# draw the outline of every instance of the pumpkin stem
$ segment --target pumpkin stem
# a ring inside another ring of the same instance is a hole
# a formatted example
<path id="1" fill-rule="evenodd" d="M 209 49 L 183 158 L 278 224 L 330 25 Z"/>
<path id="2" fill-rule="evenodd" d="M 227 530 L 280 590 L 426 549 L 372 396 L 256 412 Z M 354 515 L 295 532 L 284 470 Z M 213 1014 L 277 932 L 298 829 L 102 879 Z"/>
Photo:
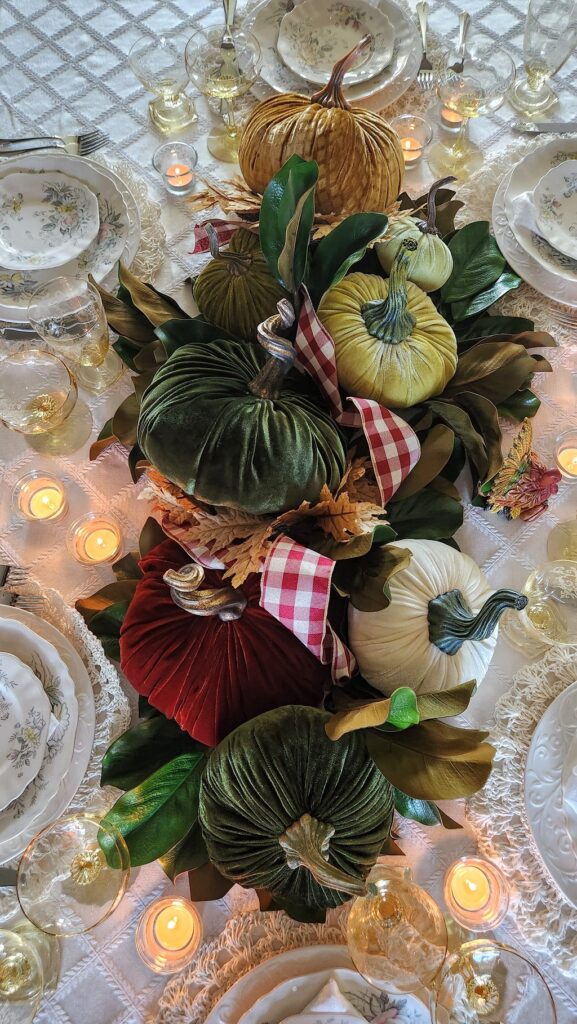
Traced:
<path id="1" fill-rule="evenodd" d="M 213 259 L 219 259 L 225 263 L 229 272 L 234 276 L 241 276 L 245 274 L 252 264 L 253 258 L 252 253 L 233 252 L 229 250 L 221 250 L 219 244 L 217 234 L 212 224 L 206 224 L 205 228 L 209 241 L 210 252 Z"/>
<path id="2" fill-rule="evenodd" d="M 455 176 L 448 176 L 433 183 L 429 191 L 427 201 L 427 217 L 426 221 L 420 220 L 416 222 L 422 234 L 432 234 L 440 237 L 441 232 L 437 229 L 435 224 L 436 218 L 436 194 L 440 188 L 449 183 L 456 180 Z"/>
<path id="3" fill-rule="evenodd" d="M 365 895 L 367 890 L 366 885 L 363 880 L 347 874 L 328 862 L 328 855 L 330 840 L 335 832 L 335 827 L 319 821 L 307 813 L 289 827 L 279 838 L 279 844 L 285 852 L 288 867 L 294 870 L 305 867 L 320 885 L 353 895 Z"/>
<path id="4" fill-rule="evenodd" d="M 278 313 L 268 318 L 257 327 L 258 341 L 271 357 L 256 376 L 247 386 L 250 393 L 261 398 L 273 400 L 278 397 L 282 383 L 286 374 L 293 364 L 295 356 L 295 351 L 292 342 L 279 332 L 288 330 L 295 321 L 295 314 L 291 303 L 286 299 L 281 299 L 277 304 Z"/>
<path id="5" fill-rule="evenodd" d="M 365 35 L 358 44 L 334 64 L 328 83 L 311 97 L 311 103 L 316 103 L 327 108 L 340 108 L 346 110 L 352 109 L 345 98 L 342 89 L 343 82 L 345 74 L 356 64 L 358 58 L 365 52 L 372 40 L 371 35 Z"/>
<path id="6" fill-rule="evenodd" d="M 217 616 L 223 621 L 230 621 L 240 618 L 247 604 L 246 598 L 242 592 L 229 586 L 199 590 L 199 586 L 204 581 L 205 570 L 194 562 L 176 571 L 171 569 L 164 573 L 163 580 L 168 584 L 171 597 L 175 604 L 194 615 L 203 616 Z"/>
<path id="7" fill-rule="evenodd" d="M 467 640 L 483 640 L 492 635 L 496 628 L 500 617 L 506 609 L 511 608 L 520 611 L 527 605 L 527 597 L 511 589 L 500 589 L 489 597 L 479 612 L 475 615 L 467 604 L 460 590 L 455 589 L 430 600 L 428 606 L 429 640 L 444 653 L 450 655 L 456 654 Z"/>
<path id="8" fill-rule="evenodd" d="M 417 249 L 418 242 L 411 238 L 403 240 L 391 269 L 389 280 L 389 290 L 387 298 L 383 300 L 372 300 L 363 304 L 361 308 L 361 314 L 369 334 L 387 343 L 397 344 L 409 337 L 416 321 L 407 307 L 408 301 L 406 285 L 411 253 Z"/>

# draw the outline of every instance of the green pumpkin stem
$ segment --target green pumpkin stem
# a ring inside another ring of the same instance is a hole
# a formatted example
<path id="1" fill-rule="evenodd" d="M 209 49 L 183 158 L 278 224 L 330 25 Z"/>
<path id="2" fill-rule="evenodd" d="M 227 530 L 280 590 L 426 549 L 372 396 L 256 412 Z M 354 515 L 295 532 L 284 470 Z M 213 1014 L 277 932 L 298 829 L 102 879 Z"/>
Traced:
<path id="1" fill-rule="evenodd" d="M 440 188 L 449 183 L 456 180 L 455 176 L 448 176 L 433 183 L 429 191 L 427 199 L 427 219 L 418 221 L 418 227 L 423 234 L 432 234 L 440 237 L 441 232 L 436 227 L 436 195 Z"/>
<path id="2" fill-rule="evenodd" d="M 248 385 L 249 392 L 255 396 L 265 399 L 273 400 L 279 396 L 285 376 L 294 363 L 295 351 L 292 342 L 283 335 L 293 324 L 295 320 L 294 310 L 290 302 L 282 298 L 277 305 L 278 313 L 264 321 L 257 328 L 258 341 L 271 358 L 266 362 L 258 374 Z"/>
<path id="3" fill-rule="evenodd" d="M 223 621 L 231 621 L 240 618 L 247 604 L 246 598 L 242 592 L 226 585 L 221 588 L 199 589 L 205 575 L 204 569 L 196 563 L 191 563 L 178 570 L 169 570 L 164 573 L 163 580 L 168 584 L 171 597 L 174 603 L 191 614 L 204 617 L 217 616 Z"/>
<path id="4" fill-rule="evenodd" d="M 477 641 L 485 639 L 492 635 L 503 612 L 510 607 L 520 612 L 527 604 L 527 598 L 516 591 L 509 589 L 500 589 L 490 596 L 477 614 L 473 613 L 467 604 L 460 590 L 455 589 L 431 599 L 428 606 L 429 640 L 444 653 L 450 655 L 456 654 L 467 640 Z"/>
<path id="5" fill-rule="evenodd" d="M 365 895 L 367 891 L 366 882 L 342 871 L 328 861 L 328 852 L 331 839 L 336 829 L 331 825 L 318 821 L 309 814 L 305 814 L 288 828 L 279 838 L 279 843 L 286 855 L 287 865 L 294 870 L 305 867 L 320 885 L 353 895 Z"/>
<path id="6" fill-rule="evenodd" d="M 343 94 L 342 87 L 345 74 L 354 66 L 357 60 L 364 52 L 371 42 L 372 38 L 369 34 L 361 39 L 357 45 L 338 61 L 334 65 L 328 82 L 323 88 L 311 96 L 310 103 L 316 103 L 327 108 L 340 108 L 346 110 L 352 109 Z"/>
<path id="7" fill-rule="evenodd" d="M 230 273 L 234 276 L 242 276 L 247 272 L 253 262 L 253 257 L 251 253 L 234 252 L 230 250 L 221 250 L 219 245 L 217 233 L 211 224 L 206 224 L 205 230 L 208 237 L 210 252 L 213 259 L 217 259 L 225 263 Z"/>
<path id="8" fill-rule="evenodd" d="M 389 280 L 389 289 L 387 298 L 383 300 L 372 300 L 361 305 L 361 314 L 368 333 L 382 341 L 391 344 L 397 344 L 409 337 L 416 321 L 407 307 L 408 301 L 406 284 L 410 261 L 410 254 L 416 250 L 418 243 L 413 239 L 403 239 L 391 269 Z"/>

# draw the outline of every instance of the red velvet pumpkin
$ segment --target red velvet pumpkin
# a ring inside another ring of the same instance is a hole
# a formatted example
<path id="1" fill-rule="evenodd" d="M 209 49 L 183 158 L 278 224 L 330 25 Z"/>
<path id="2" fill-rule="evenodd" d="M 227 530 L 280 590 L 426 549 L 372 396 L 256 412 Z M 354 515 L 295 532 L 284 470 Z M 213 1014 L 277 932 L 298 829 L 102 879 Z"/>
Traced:
<path id="1" fill-rule="evenodd" d="M 139 582 L 123 623 L 120 642 L 122 668 L 133 687 L 168 718 L 175 719 L 182 728 L 202 743 L 213 746 L 239 725 L 268 710 L 290 704 L 318 706 L 330 677 L 330 668 L 322 665 L 295 636 L 260 606 L 260 575 L 252 574 L 240 588 L 247 602 L 241 617 L 226 622 L 216 615 L 200 617 L 176 605 L 163 575 L 168 570 L 180 570 L 191 561 L 178 544 L 168 539 L 152 550 L 139 564 L 144 575 Z M 226 587 L 218 571 L 206 570 L 202 588 Z"/>

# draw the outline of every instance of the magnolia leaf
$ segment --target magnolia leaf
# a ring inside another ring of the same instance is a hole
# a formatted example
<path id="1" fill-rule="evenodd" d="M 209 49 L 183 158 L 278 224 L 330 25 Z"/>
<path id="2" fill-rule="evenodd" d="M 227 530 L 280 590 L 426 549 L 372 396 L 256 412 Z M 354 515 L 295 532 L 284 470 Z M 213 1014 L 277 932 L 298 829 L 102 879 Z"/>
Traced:
<path id="1" fill-rule="evenodd" d="M 124 836 L 130 854 L 130 863 L 134 867 L 149 863 L 165 854 L 184 838 L 197 819 L 200 782 L 206 755 L 202 752 L 180 754 L 162 766 L 141 783 L 121 796 L 103 818 L 103 824 L 110 824 Z M 114 864 L 114 849 L 110 838 L 103 834 L 100 843 L 110 863 Z"/>
<path id="2" fill-rule="evenodd" d="M 108 436 L 97 440 L 90 446 L 89 453 L 89 460 L 94 461 L 106 450 L 119 440 L 112 434 Z"/>
<path id="3" fill-rule="evenodd" d="M 450 277 L 441 289 L 442 301 L 452 303 L 476 294 L 494 284 L 503 272 L 506 262 L 495 240 L 489 231 L 490 225 L 486 220 L 467 224 L 455 233 L 448 244 L 453 257 L 453 270 Z"/>
<path id="4" fill-rule="evenodd" d="M 114 434 L 123 445 L 130 446 L 136 444 L 137 440 L 137 426 L 139 414 L 139 402 L 135 394 L 131 394 L 124 400 L 114 414 L 112 425 Z"/>
<path id="5" fill-rule="evenodd" d="M 534 357 L 527 352 L 524 347 L 507 342 L 495 342 L 490 339 L 480 343 L 463 354 L 459 359 L 455 375 L 451 380 L 443 395 L 454 394 L 461 390 L 477 390 L 480 384 L 490 391 L 498 377 L 499 372 L 506 368 L 506 380 L 511 382 L 508 394 L 524 383 L 535 369 Z M 491 398 L 491 393 L 484 396 Z"/>
<path id="6" fill-rule="evenodd" d="M 325 726 L 325 730 L 329 738 L 335 741 L 350 732 L 373 727 L 387 723 L 399 729 L 404 729 L 419 723 L 416 697 L 414 691 L 407 687 L 401 687 L 394 691 L 390 698 L 385 699 L 358 706 L 351 710 L 336 713 Z"/>
<path id="7" fill-rule="evenodd" d="M 148 348 L 148 346 L 141 346 L 124 337 L 120 337 L 113 343 L 112 347 L 127 367 L 134 373 L 140 372 L 135 362 L 137 355 L 144 349 Z"/>
<path id="8" fill-rule="evenodd" d="M 465 391 L 455 396 L 456 401 L 469 412 L 483 438 L 487 455 L 488 463 L 484 479 L 490 479 L 496 474 L 503 464 L 503 458 L 501 446 L 502 438 L 497 409 L 489 399 L 471 392 Z"/>
<path id="9" fill-rule="evenodd" d="M 166 361 L 166 353 L 164 347 L 158 338 L 149 345 L 141 349 L 134 357 L 132 361 L 137 372 L 142 373 L 156 370 L 162 362 Z"/>
<path id="10" fill-rule="evenodd" d="M 535 416 L 541 404 L 540 400 L 530 389 L 526 388 L 518 391 L 513 394 L 505 401 L 498 405 L 498 414 L 517 422 L 521 422 L 526 418 L 531 418 Z"/>
<path id="11" fill-rule="evenodd" d="M 166 719 L 162 714 L 155 712 L 154 716 L 140 722 L 126 731 L 112 743 L 103 757 L 100 782 L 102 786 L 109 785 L 127 791 L 142 783 L 161 767 L 174 759 L 178 755 L 186 753 L 202 753 L 205 748 L 180 728 L 175 721 Z"/>
<path id="12" fill-rule="evenodd" d="M 144 315 L 132 306 L 113 295 L 103 288 L 89 275 L 88 280 L 98 291 L 102 300 L 108 324 L 119 336 L 125 336 L 130 341 L 136 343 L 140 346 L 154 340 L 154 332 L 151 324 Z"/>
<path id="13" fill-rule="evenodd" d="M 455 436 L 454 431 L 444 424 L 436 424 L 428 433 L 421 444 L 421 454 L 417 463 L 396 491 L 395 498 L 402 499 L 414 495 L 431 482 L 441 471 L 452 456 Z"/>
<path id="14" fill-rule="evenodd" d="M 410 538 L 443 539 L 451 537 L 463 523 L 463 509 L 461 503 L 429 486 L 410 497 L 400 500 L 393 499 L 388 505 L 387 514 L 391 524 L 400 539 Z"/>
<path id="15" fill-rule="evenodd" d="M 127 461 L 131 477 L 134 483 L 137 483 L 140 478 L 149 464 L 147 460 L 144 458 L 144 454 L 137 444 L 134 446 L 129 453 Z"/>
<path id="16" fill-rule="evenodd" d="M 149 517 L 144 524 L 139 537 L 139 547 L 140 557 L 143 558 L 148 554 L 151 549 L 166 540 L 166 536 L 159 523 L 154 518 Z"/>
<path id="17" fill-rule="evenodd" d="M 139 553 L 132 551 L 120 559 L 112 565 L 112 569 L 118 581 L 137 579 L 142 578 L 142 573 L 138 564 Z"/>
<path id="18" fill-rule="evenodd" d="M 148 719 L 160 716 L 161 712 L 152 706 L 143 695 L 138 695 L 138 714 L 141 719 Z"/>
<path id="19" fill-rule="evenodd" d="M 90 630 L 101 642 L 107 657 L 120 662 L 120 649 L 119 645 L 120 629 L 129 606 L 130 600 L 124 600 L 112 604 L 92 616 L 90 624 Z"/>
<path id="20" fill-rule="evenodd" d="M 307 161 L 295 154 L 289 158 L 265 188 L 260 212 L 259 227 L 260 245 L 271 272 L 288 291 L 295 291 L 299 287 L 305 272 L 310 234 L 314 215 L 314 191 L 318 178 L 318 165 L 313 161 Z M 282 256 L 282 269 L 279 264 Z"/>
<path id="21" fill-rule="evenodd" d="M 314 215 L 314 191 L 317 179 L 297 200 L 294 212 L 286 227 L 284 246 L 278 258 L 278 278 L 287 291 L 294 293 L 300 288 L 306 270 L 308 255 L 308 247 Z"/>
<path id="22" fill-rule="evenodd" d="M 443 475 L 440 475 L 430 482 L 429 487 L 433 490 L 452 499 L 453 501 L 460 502 L 461 498 L 460 492 L 452 482 L 446 479 Z"/>
<path id="23" fill-rule="evenodd" d="M 155 375 L 156 370 L 148 370 L 135 377 L 131 378 L 139 410 L 143 395 L 145 391 L 152 382 Z"/>
<path id="24" fill-rule="evenodd" d="M 366 212 L 353 214 L 346 218 L 318 243 L 312 255 L 308 275 L 308 286 L 313 304 L 317 307 L 324 293 L 330 288 L 335 286 L 345 275 L 353 264 L 359 261 L 364 256 L 368 244 L 378 238 L 385 232 L 388 222 L 388 217 L 384 214 Z"/>
<path id="25" fill-rule="evenodd" d="M 490 773 L 495 749 L 485 741 L 488 734 L 477 730 L 461 729 L 439 721 L 431 722 L 425 721 L 414 727 L 400 732 L 368 731 L 364 737 L 371 756 L 384 776 L 395 786 L 412 797 L 423 800 L 455 799 L 472 795 L 484 785 Z"/>
<path id="26" fill-rule="evenodd" d="M 474 426 L 472 421 L 467 412 L 457 405 L 445 401 L 429 400 L 427 403 L 433 413 L 450 426 L 463 443 L 468 455 L 480 478 L 485 478 L 488 465 L 488 458 L 483 438 Z"/>
<path id="27" fill-rule="evenodd" d="M 348 596 L 354 607 L 361 611 L 375 611 L 387 608 L 391 600 L 387 590 L 387 581 L 410 563 L 410 553 L 408 549 L 398 548 L 393 545 L 373 547 L 363 558 L 338 561 L 333 571 L 332 584 L 341 596 Z"/>
<path id="28" fill-rule="evenodd" d="M 116 581 L 107 585 L 88 597 L 79 599 L 75 604 L 75 608 L 83 617 L 89 628 L 93 617 L 113 604 L 123 601 L 130 601 L 134 594 L 138 579 Z"/>
<path id="29" fill-rule="evenodd" d="M 441 815 L 435 803 L 431 801 L 415 799 L 395 787 L 394 792 L 395 809 L 399 814 L 408 819 L 413 820 L 425 826 L 436 826 L 442 824 Z"/>
<path id="30" fill-rule="evenodd" d="M 188 872 L 190 897 L 193 902 L 213 901 L 220 899 L 225 896 L 235 883 L 221 874 L 209 860 L 208 862 Z"/>
<path id="31" fill-rule="evenodd" d="M 404 852 L 392 837 L 388 837 L 383 844 L 380 851 L 380 856 L 405 856 Z"/>
<path id="32" fill-rule="evenodd" d="M 504 271 L 492 286 L 477 294 L 461 301 L 452 303 L 451 308 L 452 320 L 459 321 L 475 315 L 492 305 L 506 293 L 519 287 L 523 280 L 517 274 L 511 271 Z"/>
<path id="33" fill-rule="evenodd" d="M 371 548 L 374 541 L 374 533 L 368 532 L 352 538 L 344 544 L 318 531 L 306 538 L 306 546 L 319 553 L 336 561 L 364 556 Z M 291 536 L 295 531 L 291 530 Z"/>
<path id="34" fill-rule="evenodd" d="M 454 329 L 459 345 L 459 350 L 474 344 L 481 339 L 498 335 L 512 336 L 533 331 L 534 324 L 531 320 L 519 317 L 496 315 L 486 315 L 472 320 L 456 323 Z"/>
<path id="35" fill-rule="evenodd" d="M 235 340 L 234 336 L 200 317 L 185 319 L 170 319 L 155 329 L 155 335 L 161 342 L 168 357 L 184 345 L 195 342 L 209 342 L 222 339 L 227 340 Z"/>
<path id="36" fill-rule="evenodd" d="M 163 870 L 173 883 L 179 874 L 199 868 L 208 863 L 209 858 L 199 822 L 197 821 L 183 839 L 165 855 L 159 858 L 159 862 Z"/>
<path id="37" fill-rule="evenodd" d="M 478 687 L 475 679 L 445 690 L 426 693 L 419 693 L 417 697 L 417 707 L 421 722 L 457 716 L 465 711 L 468 707 L 471 699 Z"/>
<path id="38" fill-rule="evenodd" d="M 174 300 L 169 298 L 143 282 L 138 278 L 124 265 L 120 262 L 119 269 L 119 280 L 129 293 L 133 304 L 155 328 L 169 320 L 178 319 L 190 320 L 189 315 L 182 310 Z M 120 333 L 127 333 L 125 330 Z"/>

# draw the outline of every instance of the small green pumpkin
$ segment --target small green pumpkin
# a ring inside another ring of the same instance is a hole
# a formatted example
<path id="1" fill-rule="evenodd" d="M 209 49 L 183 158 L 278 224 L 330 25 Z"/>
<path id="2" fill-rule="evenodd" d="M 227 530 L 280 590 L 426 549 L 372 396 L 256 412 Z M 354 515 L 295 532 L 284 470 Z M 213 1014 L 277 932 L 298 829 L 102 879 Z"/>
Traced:
<path id="1" fill-rule="evenodd" d="M 435 196 L 439 188 L 456 179 L 449 177 L 436 182 L 429 191 L 427 206 L 427 217 L 425 221 L 409 216 L 404 216 L 395 221 L 391 226 L 384 241 L 377 243 L 375 249 L 379 261 L 385 272 L 390 273 L 395 259 L 404 240 L 411 239 L 417 242 L 417 246 L 410 256 L 407 275 L 407 279 L 426 292 L 432 292 L 441 287 L 450 277 L 453 266 L 453 259 L 450 250 L 440 237 L 435 225 Z"/>
<path id="2" fill-rule="evenodd" d="M 325 712 L 304 706 L 287 706 L 258 716 L 235 730 L 211 753 L 201 780 L 199 816 L 210 859 L 221 873 L 248 888 L 270 890 L 277 902 L 312 907 L 338 907 L 351 894 L 364 892 L 363 881 L 376 860 L 390 831 L 394 802 L 393 789 L 370 758 L 361 732 L 351 732 L 334 743 L 327 737 L 325 726 L 332 716 Z"/>
<path id="3" fill-rule="evenodd" d="M 270 272 L 264 256 L 260 248 L 258 235 L 244 228 L 239 228 L 232 237 L 226 250 L 220 250 L 216 234 L 212 225 L 207 225 L 212 260 L 205 266 L 194 283 L 193 296 L 202 316 L 228 333 L 248 341 L 254 341 L 257 328 L 260 323 L 275 313 L 278 301 L 287 295 Z"/>
<path id="4" fill-rule="evenodd" d="M 343 434 L 325 410 L 320 394 L 308 376 L 291 369 L 295 349 L 285 337 L 274 334 L 270 325 L 279 326 L 279 315 L 260 325 L 260 336 L 274 354 L 269 356 L 260 346 L 235 340 L 193 341 L 177 349 L 157 371 L 142 399 L 137 434 L 140 448 L 157 469 L 186 492 L 208 503 L 239 508 L 254 515 L 296 508 L 303 500 L 316 501 L 324 484 L 334 491 L 342 478 L 347 460 Z M 279 304 L 295 318 L 286 299 Z"/>

